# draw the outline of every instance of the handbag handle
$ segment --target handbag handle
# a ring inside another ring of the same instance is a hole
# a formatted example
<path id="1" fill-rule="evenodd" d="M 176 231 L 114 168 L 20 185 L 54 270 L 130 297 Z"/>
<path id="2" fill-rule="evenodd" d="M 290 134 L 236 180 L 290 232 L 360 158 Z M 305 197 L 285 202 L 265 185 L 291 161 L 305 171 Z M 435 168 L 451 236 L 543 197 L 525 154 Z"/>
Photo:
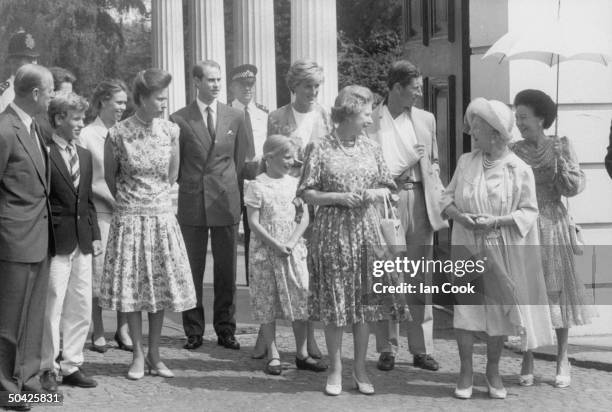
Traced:
<path id="1" fill-rule="evenodd" d="M 397 220 L 397 217 L 395 213 L 391 204 L 390 195 L 385 193 L 384 200 L 385 219 L 393 219 Z"/>

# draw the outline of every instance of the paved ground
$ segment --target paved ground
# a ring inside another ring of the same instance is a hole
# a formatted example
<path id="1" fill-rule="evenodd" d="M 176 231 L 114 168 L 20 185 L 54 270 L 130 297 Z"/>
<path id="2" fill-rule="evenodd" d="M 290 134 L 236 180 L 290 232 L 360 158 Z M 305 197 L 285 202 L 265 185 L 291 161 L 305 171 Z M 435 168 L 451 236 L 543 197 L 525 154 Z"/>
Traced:
<path id="1" fill-rule="evenodd" d="M 239 314 L 238 338 L 243 348 L 239 351 L 228 350 L 218 346 L 212 332 L 207 330 L 204 345 L 194 352 L 181 349 L 183 341 L 179 318 L 174 315 L 168 317 L 164 330 L 162 357 L 177 376 L 173 379 L 146 376 L 140 381 L 129 381 L 124 377 L 132 354 L 113 348 L 103 355 L 86 350 L 86 371 L 98 380 L 99 386 L 94 389 L 85 389 L 61 387 L 65 395 L 64 406 L 60 408 L 36 406 L 36 410 L 97 411 L 166 411 L 170 410 L 225 411 L 272 411 L 281 410 L 304 411 L 404 411 L 409 409 L 420 410 L 532 410 L 609 410 L 612 402 L 612 374 L 605 371 L 576 367 L 572 369 L 572 386 L 567 389 L 557 389 L 552 386 L 555 371 L 554 362 L 536 359 L 536 385 L 529 388 L 518 387 L 517 372 L 520 366 L 520 356 L 509 350 L 504 351 L 502 371 L 509 394 L 507 400 L 492 400 L 488 398 L 482 372 L 476 376 L 474 396 L 471 400 L 461 401 L 451 398 L 458 371 L 458 353 L 451 333 L 449 315 L 436 310 L 436 357 L 442 368 L 435 373 L 412 368 L 405 341 L 395 371 L 379 372 L 375 366 L 374 336 L 371 338 L 368 355 L 370 377 L 377 391 L 376 395 L 368 397 L 351 389 L 350 379 L 352 351 L 352 338 L 350 334 L 345 335 L 343 354 L 345 358 L 344 391 L 339 397 L 329 397 L 322 393 L 326 375 L 296 370 L 293 363 L 294 345 L 291 329 L 285 325 L 278 328 L 278 341 L 284 368 L 282 376 L 272 377 L 263 373 L 264 361 L 250 359 L 249 355 L 256 338 L 256 326 L 241 321 L 248 313 Z M 478 371 L 484 372 L 486 346 L 478 344 L 475 349 L 475 364 Z M 324 346 L 323 332 L 317 329 L 317 338 L 322 350 Z M 113 317 L 109 315 L 107 319 L 110 329 Z"/>

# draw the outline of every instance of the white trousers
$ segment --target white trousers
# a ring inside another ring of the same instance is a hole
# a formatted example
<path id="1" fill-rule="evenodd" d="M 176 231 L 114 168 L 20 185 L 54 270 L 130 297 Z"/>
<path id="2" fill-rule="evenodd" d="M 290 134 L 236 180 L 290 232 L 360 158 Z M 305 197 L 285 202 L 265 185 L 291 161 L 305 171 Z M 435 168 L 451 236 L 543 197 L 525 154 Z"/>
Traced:
<path id="1" fill-rule="evenodd" d="M 63 375 L 74 373 L 82 364 L 84 359 L 83 350 L 87 337 L 91 321 L 92 299 L 92 254 L 82 254 L 78 246 L 70 255 L 57 255 L 51 259 L 43 335 L 42 360 L 41 370 L 52 370 L 57 372 L 61 369 Z M 60 351 L 60 333 L 62 337 L 62 361 L 58 364 L 56 360 Z"/>

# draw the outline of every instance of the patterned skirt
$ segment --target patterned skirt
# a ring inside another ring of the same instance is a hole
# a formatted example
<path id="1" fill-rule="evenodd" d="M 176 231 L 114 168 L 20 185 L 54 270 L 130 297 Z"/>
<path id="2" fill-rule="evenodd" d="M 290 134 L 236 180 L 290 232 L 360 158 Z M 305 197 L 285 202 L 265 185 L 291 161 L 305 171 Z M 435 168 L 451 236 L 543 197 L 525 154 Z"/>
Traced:
<path id="1" fill-rule="evenodd" d="M 150 215 L 126 214 L 117 211 L 113 216 L 110 225 L 99 298 L 101 307 L 122 312 L 144 311 L 153 312 L 168 310 L 179 312 L 194 308 L 196 304 L 195 290 L 183 238 L 174 214 L 169 213 Z"/>
<path id="2" fill-rule="evenodd" d="M 370 267 L 373 256 L 372 248 L 381 243 L 378 230 L 379 220 L 374 207 L 351 209 L 329 206 L 319 208 L 316 215 L 309 244 L 308 266 L 310 273 L 310 293 L 309 308 L 311 319 L 338 326 L 344 326 L 356 323 L 384 320 L 411 320 L 406 295 L 374 294 L 374 282 L 381 282 L 387 285 L 397 285 L 400 279 L 387 275 L 379 279 L 373 278 Z"/>
<path id="3" fill-rule="evenodd" d="M 587 297 L 584 282 L 576 272 L 576 265 L 569 235 L 569 218 L 566 210 L 562 203 L 558 202 L 546 202 L 540 206 L 540 214 L 538 219 L 540 239 L 542 250 L 543 269 L 549 301 L 553 328 L 566 328 L 590 323 L 592 317 L 597 316 Z"/>

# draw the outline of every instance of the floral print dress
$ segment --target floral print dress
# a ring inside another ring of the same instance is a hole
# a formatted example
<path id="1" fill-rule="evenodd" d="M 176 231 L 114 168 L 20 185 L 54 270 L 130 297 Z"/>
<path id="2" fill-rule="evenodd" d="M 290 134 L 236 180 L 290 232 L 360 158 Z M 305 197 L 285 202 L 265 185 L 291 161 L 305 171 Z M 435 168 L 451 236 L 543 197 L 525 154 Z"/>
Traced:
<path id="1" fill-rule="evenodd" d="M 539 148 L 524 139 L 512 146 L 512 150 L 532 168 L 535 178 L 537 199 L 539 210 L 538 223 L 542 255 L 542 262 L 548 295 L 553 326 L 557 328 L 563 328 L 590 323 L 592 318 L 596 313 L 588 301 L 583 282 L 576 272 L 576 265 L 570 238 L 569 215 L 562 201 L 562 196 L 571 197 L 581 192 L 585 186 L 585 176 L 579 165 L 576 154 L 565 136 L 560 138 L 562 149 L 561 154 L 558 158 L 553 151 L 553 138 L 547 139 Z"/>
<path id="2" fill-rule="evenodd" d="M 308 271 L 306 258 L 307 252 L 303 237 L 292 250 L 292 254 L 285 258 L 280 256 L 260 239 L 255 232 L 252 232 L 249 257 L 250 289 L 251 305 L 254 320 L 264 324 L 279 319 L 291 320 L 308 320 Z M 296 227 L 296 209 L 294 202 L 298 179 L 289 175 L 276 179 L 269 177 L 265 172 L 247 184 L 244 200 L 246 206 L 259 210 L 259 222 L 272 237 L 282 243 L 288 242 Z"/>
<path id="3" fill-rule="evenodd" d="M 355 323 L 392 319 L 402 320 L 410 318 L 406 302 L 397 302 L 402 296 L 392 297 L 372 293 L 374 279 L 368 265 L 370 247 L 380 245 L 379 218 L 375 205 L 366 204 L 353 208 L 349 208 L 337 205 L 319 206 L 316 211 L 308 246 L 311 296 L 309 302 L 310 319 L 338 326 L 351 325 Z M 307 189 L 325 192 L 351 192 L 362 194 L 365 189 L 386 187 L 395 190 L 396 186 L 384 161 L 380 147 L 365 136 L 358 136 L 353 148 L 344 147 L 334 135 L 328 135 L 307 146 L 304 167 L 297 193 L 300 197 Z"/>
<path id="4" fill-rule="evenodd" d="M 184 311 L 196 306 L 195 290 L 183 239 L 170 199 L 169 164 L 172 147 L 179 135 L 179 126 L 162 119 L 154 119 L 152 123 L 144 124 L 133 116 L 111 127 L 108 137 L 117 166 L 116 179 L 116 206 L 111 220 L 100 288 L 100 307 L 125 312 L 141 311 L 154 312 L 166 309 L 176 312 Z"/>

